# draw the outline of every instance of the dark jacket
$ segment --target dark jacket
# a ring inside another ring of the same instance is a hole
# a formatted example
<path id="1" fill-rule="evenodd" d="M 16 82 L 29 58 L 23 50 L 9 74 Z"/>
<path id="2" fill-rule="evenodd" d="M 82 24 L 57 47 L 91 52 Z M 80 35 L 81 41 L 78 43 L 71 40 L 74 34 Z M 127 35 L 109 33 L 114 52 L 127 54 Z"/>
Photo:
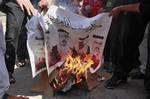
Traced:
<path id="1" fill-rule="evenodd" d="M 130 4 L 140 2 L 140 0 L 112 0 L 113 7 L 114 7 L 122 5 Z"/>
<path id="2" fill-rule="evenodd" d="M 148 22 L 150 22 L 150 0 L 144 0 L 142 1 L 141 1 L 139 9 L 140 9 L 140 13 L 145 21 Z"/>

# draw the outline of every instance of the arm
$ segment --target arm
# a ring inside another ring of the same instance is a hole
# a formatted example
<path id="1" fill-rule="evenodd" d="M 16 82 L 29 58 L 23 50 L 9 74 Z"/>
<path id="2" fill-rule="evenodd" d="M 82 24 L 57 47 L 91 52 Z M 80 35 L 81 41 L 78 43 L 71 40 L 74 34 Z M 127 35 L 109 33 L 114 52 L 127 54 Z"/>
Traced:
<path id="1" fill-rule="evenodd" d="M 110 15 L 111 17 L 111 15 L 114 16 L 118 15 L 123 12 L 136 12 L 140 13 L 144 20 L 145 18 L 146 21 L 150 21 L 150 11 L 149 13 L 150 9 L 150 1 L 148 0 L 144 0 L 139 3 L 125 5 L 116 7 L 111 10 Z"/>
<path id="2" fill-rule="evenodd" d="M 122 7 L 122 11 L 129 12 L 139 12 L 139 3 L 134 3 L 136 4 L 131 4 L 123 6 Z"/>
<path id="3" fill-rule="evenodd" d="M 110 15 L 116 16 L 123 12 L 139 12 L 139 7 L 140 3 L 134 3 L 136 4 L 131 4 L 119 6 L 112 9 L 110 13 Z"/>

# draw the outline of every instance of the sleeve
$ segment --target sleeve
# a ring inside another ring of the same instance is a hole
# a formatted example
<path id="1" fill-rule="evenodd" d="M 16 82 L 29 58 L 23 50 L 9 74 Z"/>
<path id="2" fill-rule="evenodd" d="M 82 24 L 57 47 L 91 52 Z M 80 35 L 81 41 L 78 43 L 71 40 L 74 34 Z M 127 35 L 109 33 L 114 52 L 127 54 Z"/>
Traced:
<path id="1" fill-rule="evenodd" d="M 145 0 L 141 1 L 139 8 L 140 12 L 140 14 L 143 16 L 141 17 L 145 17 L 143 18 L 147 20 L 145 21 L 150 21 L 150 0 Z"/>

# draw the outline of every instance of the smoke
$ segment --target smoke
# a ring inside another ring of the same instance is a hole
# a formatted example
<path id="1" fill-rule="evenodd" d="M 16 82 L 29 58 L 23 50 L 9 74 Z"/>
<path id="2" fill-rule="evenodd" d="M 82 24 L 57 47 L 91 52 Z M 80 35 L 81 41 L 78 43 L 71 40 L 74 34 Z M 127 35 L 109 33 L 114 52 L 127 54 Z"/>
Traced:
<path id="1" fill-rule="evenodd" d="M 78 14 L 79 14 L 80 1 L 76 0 L 49 0 L 49 6 L 54 5 L 55 5 L 62 8 L 75 13 Z"/>

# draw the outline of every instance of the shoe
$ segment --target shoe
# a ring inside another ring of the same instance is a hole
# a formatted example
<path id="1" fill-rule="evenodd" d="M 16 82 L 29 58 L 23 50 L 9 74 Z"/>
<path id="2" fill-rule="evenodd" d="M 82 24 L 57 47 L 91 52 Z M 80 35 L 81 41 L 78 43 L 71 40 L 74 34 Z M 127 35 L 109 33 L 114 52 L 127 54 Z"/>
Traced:
<path id="1" fill-rule="evenodd" d="M 12 74 L 13 73 L 9 73 L 9 80 L 10 84 L 14 84 L 16 81 Z"/>
<path id="2" fill-rule="evenodd" d="M 21 61 L 17 61 L 15 65 L 18 67 L 24 67 L 26 65 L 26 61 L 24 60 L 19 60 Z"/>
<path id="3" fill-rule="evenodd" d="M 127 83 L 127 77 L 123 77 L 119 76 L 121 77 L 114 75 L 112 75 L 112 77 L 106 81 L 104 87 L 108 89 L 114 89 L 120 85 L 120 84 Z"/>
<path id="4" fill-rule="evenodd" d="M 133 79 L 144 79 L 145 76 L 144 73 L 141 72 L 139 67 L 134 69 L 129 73 L 129 76 Z"/>
<path id="5" fill-rule="evenodd" d="M 145 75 L 144 74 L 140 72 L 135 72 L 137 73 L 132 73 L 131 75 L 132 79 L 144 79 Z"/>

